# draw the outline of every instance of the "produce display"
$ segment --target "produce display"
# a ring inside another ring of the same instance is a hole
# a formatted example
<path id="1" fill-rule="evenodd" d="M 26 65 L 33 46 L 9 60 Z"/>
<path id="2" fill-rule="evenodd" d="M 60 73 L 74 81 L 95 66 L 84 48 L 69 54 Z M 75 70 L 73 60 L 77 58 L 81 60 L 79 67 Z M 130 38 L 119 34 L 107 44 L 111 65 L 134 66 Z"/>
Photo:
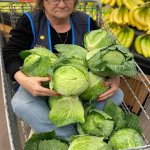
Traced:
<path id="1" fill-rule="evenodd" d="M 150 58 L 149 54 L 150 50 L 149 44 L 150 30 L 150 4 L 149 0 L 98 0 L 101 2 L 102 6 L 102 17 L 104 24 L 105 28 L 107 25 L 113 33 L 117 38 L 117 41 L 125 47 L 130 49 L 130 50 L 134 55 L 134 57 L 136 61 L 144 72 L 144 73 L 149 74 L 150 74 L 149 70 L 150 68 Z M 93 3 L 89 2 L 87 2 L 86 6 L 84 6 L 85 4 L 84 3 L 77 6 L 77 9 L 85 12 L 89 14 L 94 20 L 98 20 L 98 16 L 95 16 L 95 12 L 99 12 L 98 11 L 96 7 Z M 148 37 L 142 41 L 142 49 L 141 46 L 141 41 L 140 43 L 138 39 L 136 42 L 136 38 L 142 35 Z M 134 45 L 140 45 L 140 48 L 138 48 Z"/>
<path id="2" fill-rule="evenodd" d="M 84 48 L 76 45 L 64 44 L 58 44 L 54 46 L 58 53 L 57 55 L 45 48 L 39 47 L 29 50 L 25 50 L 20 53 L 20 57 L 24 60 L 23 66 L 19 69 L 28 76 L 39 76 L 44 77 L 50 75 L 52 78 L 49 83 L 44 83 L 43 85 L 61 94 L 61 96 L 49 98 L 48 103 L 51 111 L 49 113 L 49 118 L 55 126 L 60 127 L 71 124 L 77 124 L 78 135 L 74 135 L 67 141 L 61 137 L 57 137 L 54 131 L 43 133 L 34 133 L 30 139 L 25 144 L 24 150 L 42 150 L 46 149 L 53 150 L 95 150 L 99 149 L 104 150 L 116 150 L 128 148 L 133 148 L 144 145 L 144 142 L 142 136 L 142 129 L 139 124 L 139 117 L 135 114 L 129 113 L 125 113 L 122 108 L 116 105 L 112 100 L 108 100 L 103 110 L 98 110 L 93 107 L 93 105 L 96 101 L 99 95 L 110 88 L 103 85 L 103 83 L 107 77 L 114 75 L 122 75 L 132 77 L 137 74 L 136 65 L 134 60 L 134 56 L 129 49 L 132 45 L 134 40 L 135 51 L 146 58 L 150 57 L 149 52 L 150 33 L 149 21 L 147 16 L 150 12 L 150 5 L 143 0 L 131 0 L 130 3 L 125 0 L 100 0 L 104 5 L 108 5 L 109 11 L 107 11 L 107 7 L 104 9 L 103 18 L 114 34 L 118 39 L 117 41 L 111 33 L 103 28 L 98 30 L 92 31 L 85 35 L 84 40 Z M 89 2 L 86 6 L 87 12 L 95 21 L 97 18 L 97 10 L 93 4 Z M 134 27 L 145 32 L 143 35 L 135 36 L 135 32 Z M 77 6 L 80 10 L 84 9 L 84 6 Z M 142 23 L 140 23 L 139 17 L 142 17 Z M 89 103 L 85 108 L 84 102 Z"/>
<path id="3" fill-rule="evenodd" d="M 134 27 L 138 29 L 138 30 L 145 31 L 145 34 L 149 34 L 150 26 L 149 27 L 150 21 L 150 17 L 149 19 L 150 13 L 150 4 L 149 2 L 145 2 L 141 0 L 137 1 L 131 0 L 132 1 L 121 0 L 119 0 L 123 2 L 117 6 L 115 5 L 114 6 L 114 7 L 107 11 L 107 9 L 109 9 L 111 5 L 112 4 L 107 3 L 107 4 L 108 5 L 103 7 L 104 11 L 103 16 L 104 21 L 108 23 L 109 24 L 111 28 L 119 28 L 119 27 L 115 27 L 117 26 L 121 26 L 120 27 L 121 28 L 124 28 L 128 27 L 128 29 Z M 129 35 L 133 42 L 133 34 L 132 32 L 132 35 Z M 113 33 L 118 37 L 120 36 L 114 32 Z M 129 46 L 127 47 L 130 47 L 132 43 L 132 41 Z M 120 3 L 117 1 L 116 1 L 116 4 Z M 125 33 L 128 32 L 123 29 Z M 111 24 L 117 24 L 115 25 L 111 26 L 113 25 Z M 133 31 L 133 29 L 129 29 L 131 30 Z M 123 44 L 125 47 L 124 43 Z M 112 31 L 114 31 L 113 29 Z"/>
<path id="4" fill-rule="evenodd" d="M 34 8 L 35 4 L 36 3 L 26 3 L 14 2 L 16 3 L 10 2 L 0 2 L 0 8 L 1 12 L 10 13 L 11 12 L 19 14 L 22 14 L 22 12 L 26 12 L 31 11 L 31 7 Z"/>
<path id="5" fill-rule="evenodd" d="M 149 44 L 150 40 L 149 41 L 150 35 L 150 1 L 148 0 L 99 0 L 102 4 L 103 13 L 102 16 L 104 21 L 109 27 L 120 43 L 124 46 L 130 49 L 130 50 L 134 55 L 134 57 L 136 61 L 144 72 L 145 73 L 149 75 L 150 73 L 148 70 L 150 70 L 150 48 Z"/>
<path id="6" fill-rule="evenodd" d="M 136 38 L 135 43 L 135 49 L 138 54 L 142 54 L 143 56 L 147 58 L 150 57 L 150 35 L 140 35 Z"/>
<path id="7" fill-rule="evenodd" d="M 150 26 L 150 4 L 149 0 L 129 0 L 131 1 L 125 0 L 98 0 L 101 2 L 102 6 L 102 16 L 105 23 L 107 23 L 110 28 L 121 44 L 127 48 L 131 49 L 130 50 L 134 55 L 137 62 L 144 71 L 147 75 L 148 74 L 150 73 L 146 70 L 149 70 L 150 62 L 149 50 Z M 4 21 L 5 23 L 10 25 L 10 16 L 8 16 L 8 15 L 12 9 L 12 8 L 16 10 L 12 12 L 14 12 L 18 15 L 23 12 L 28 11 L 29 11 L 35 7 L 35 3 L 17 3 L 5 2 L 1 2 L 1 7 L 0 5 L 1 12 L 5 13 L 7 14 L 3 14 L 5 17 Z M 86 5 L 82 2 L 79 3 L 75 9 L 86 12 L 88 14 L 96 21 L 101 18 L 97 15 L 99 11 L 96 6 L 96 3 L 91 2 L 87 2 Z M 144 39 L 142 43 L 142 49 L 141 46 L 141 42 L 139 42 L 140 48 L 136 46 L 139 40 L 138 39 L 135 43 L 137 37 L 141 35 L 143 35 L 147 37 L 145 41 Z"/>

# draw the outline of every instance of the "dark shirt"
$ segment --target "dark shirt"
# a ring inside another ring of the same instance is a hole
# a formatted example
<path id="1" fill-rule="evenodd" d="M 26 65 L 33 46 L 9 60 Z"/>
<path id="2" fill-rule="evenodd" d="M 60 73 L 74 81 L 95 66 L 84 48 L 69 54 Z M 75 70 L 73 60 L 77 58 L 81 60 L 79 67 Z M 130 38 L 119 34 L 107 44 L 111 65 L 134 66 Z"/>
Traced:
<path id="1" fill-rule="evenodd" d="M 6 71 L 10 76 L 13 80 L 14 79 L 14 75 L 18 70 L 19 72 L 19 67 L 22 66 L 23 62 L 24 61 L 20 58 L 19 53 L 23 50 L 29 50 L 33 41 L 33 35 L 30 23 L 26 15 L 23 15 L 18 21 L 15 29 L 12 29 L 10 33 L 12 36 L 9 40 L 9 41 L 3 49 L 3 55 Z M 51 28 L 52 46 L 54 48 L 54 45 L 57 44 L 62 44 L 66 40 L 65 44 L 71 44 L 72 42 L 72 37 L 71 28 L 68 32 L 64 33 L 59 33 L 59 37 L 58 34 L 52 26 Z M 97 29 L 99 28 L 96 23 L 92 18 L 90 21 L 90 26 L 91 30 Z M 55 53 L 58 52 L 54 49 L 53 48 L 53 52 Z M 68 37 L 67 35 L 68 33 Z M 66 38 L 67 36 L 67 40 Z"/>

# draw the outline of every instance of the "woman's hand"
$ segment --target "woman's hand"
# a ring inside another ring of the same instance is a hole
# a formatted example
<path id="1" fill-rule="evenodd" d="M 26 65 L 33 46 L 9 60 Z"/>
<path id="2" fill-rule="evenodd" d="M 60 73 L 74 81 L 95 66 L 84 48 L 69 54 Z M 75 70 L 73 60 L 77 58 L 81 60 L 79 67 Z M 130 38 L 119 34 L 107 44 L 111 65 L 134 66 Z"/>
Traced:
<path id="1" fill-rule="evenodd" d="M 114 76 L 110 78 L 104 83 L 105 86 L 109 86 L 110 88 L 105 92 L 98 97 L 98 100 L 99 102 L 110 98 L 111 97 L 115 94 L 119 87 L 120 81 L 120 77 L 118 76 Z"/>
<path id="2" fill-rule="evenodd" d="M 17 71 L 19 72 L 16 72 L 14 77 L 19 84 L 34 96 L 59 96 L 60 94 L 53 91 L 48 88 L 46 88 L 41 85 L 43 81 L 44 82 L 47 82 L 51 80 L 51 78 L 49 77 L 28 77 L 23 73 L 21 71 Z"/>

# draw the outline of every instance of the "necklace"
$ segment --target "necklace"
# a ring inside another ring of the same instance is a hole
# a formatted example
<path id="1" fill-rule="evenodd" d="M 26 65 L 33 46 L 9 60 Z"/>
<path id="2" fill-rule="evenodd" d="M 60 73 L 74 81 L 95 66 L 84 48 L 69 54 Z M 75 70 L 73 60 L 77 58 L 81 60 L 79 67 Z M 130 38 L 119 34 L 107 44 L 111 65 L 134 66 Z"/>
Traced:
<path id="1" fill-rule="evenodd" d="M 65 44 L 67 40 L 68 36 L 68 31 L 66 37 L 64 41 L 64 43 L 59 33 L 56 32 L 58 36 L 61 41 L 62 44 Z"/>

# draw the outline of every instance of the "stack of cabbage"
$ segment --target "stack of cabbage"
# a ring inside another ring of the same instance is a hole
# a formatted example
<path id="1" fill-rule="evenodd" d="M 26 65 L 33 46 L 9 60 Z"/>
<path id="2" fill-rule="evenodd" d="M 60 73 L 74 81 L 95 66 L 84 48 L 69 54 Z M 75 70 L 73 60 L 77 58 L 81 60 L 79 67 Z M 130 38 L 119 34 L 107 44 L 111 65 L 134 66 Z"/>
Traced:
<path id="1" fill-rule="evenodd" d="M 99 29 L 91 32 L 85 35 L 84 40 L 84 45 L 85 49 L 81 47 L 76 45 L 64 44 L 59 44 L 55 45 L 55 49 L 59 52 L 57 56 L 51 52 L 44 48 L 36 48 L 31 50 L 27 50 L 20 53 L 21 57 L 25 59 L 23 65 L 20 69 L 28 76 L 46 76 L 50 75 L 52 79 L 49 84 L 49 88 L 61 94 L 61 96 L 54 97 L 50 97 L 49 100 L 50 111 L 49 118 L 53 124 L 59 127 L 75 123 L 78 123 L 78 129 L 79 133 L 84 135 L 75 137 L 68 150 L 80 150 L 84 149 L 89 150 L 103 149 L 108 150 L 112 150 L 111 146 L 102 141 L 104 139 L 108 139 L 114 130 L 120 125 L 116 124 L 115 120 L 111 115 L 106 112 L 99 110 L 93 109 L 89 109 L 85 114 L 85 107 L 82 102 L 89 103 L 91 104 L 97 100 L 98 96 L 109 88 L 103 85 L 106 76 L 120 75 L 133 76 L 137 73 L 136 69 L 136 65 L 133 59 L 133 55 L 129 51 L 129 50 L 120 45 L 116 45 L 114 37 L 103 29 Z M 85 144 L 79 144 L 84 142 L 86 140 Z M 90 134 L 85 136 L 84 134 Z M 103 138 L 99 138 L 100 135 Z M 100 145 L 96 143 L 101 143 Z M 44 145 L 44 143 L 40 146 Z"/>
<path id="2" fill-rule="evenodd" d="M 82 123 L 78 124 L 78 130 L 80 135 L 76 135 L 71 137 L 69 142 L 61 138 L 56 136 L 54 131 L 46 133 L 34 133 L 30 139 L 26 142 L 24 150 L 79 150 L 119 150 L 129 148 L 133 148 L 144 145 L 144 144 L 143 140 L 141 136 L 142 132 L 141 128 L 139 125 L 139 117 L 134 114 L 128 113 L 124 113 L 122 109 L 118 106 L 114 104 L 110 99 L 106 104 L 104 110 L 105 111 L 96 110 L 94 109 L 89 111 L 86 117 L 85 123 L 81 124 Z"/>

